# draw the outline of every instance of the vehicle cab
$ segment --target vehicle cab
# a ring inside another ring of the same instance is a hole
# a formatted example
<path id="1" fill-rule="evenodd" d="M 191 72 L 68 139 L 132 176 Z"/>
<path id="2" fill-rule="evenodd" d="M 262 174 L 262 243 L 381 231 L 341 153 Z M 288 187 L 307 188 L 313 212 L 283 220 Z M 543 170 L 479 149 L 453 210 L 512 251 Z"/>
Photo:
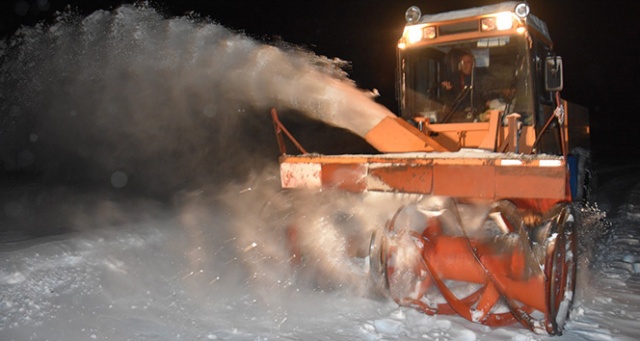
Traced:
<path id="1" fill-rule="evenodd" d="M 518 123 L 528 127 L 528 140 L 522 141 L 523 150 L 546 149 L 555 154 L 561 154 L 558 134 L 550 129 L 537 143 L 535 136 L 546 132 L 545 124 L 559 103 L 557 92 L 562 89 L 562 59 L 555 55 L 546 24 L 531 13 L 527 4 L 514 1 L 509 1 L 493 5 L 430 15 L 422 15 L 420 9 L 415 6 L 409 8 L 406 13 L 407 24 L 398 43 L 397 90 L 401 117 L 422 124 L 476 123 L 490 121 L 490 111 L 499 111 L 502 126 L 508 125 L 507 116 L 518 113 Z"/>

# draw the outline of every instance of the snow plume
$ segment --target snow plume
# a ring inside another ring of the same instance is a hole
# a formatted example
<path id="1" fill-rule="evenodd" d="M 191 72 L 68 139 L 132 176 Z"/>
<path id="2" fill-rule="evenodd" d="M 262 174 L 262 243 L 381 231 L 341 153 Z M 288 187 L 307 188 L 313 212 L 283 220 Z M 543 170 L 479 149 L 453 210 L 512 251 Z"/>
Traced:
<path id="1" fill-rule="evenodd" d="M 196 184 L 237 180 L 268 160 L 274 160 L 278 153 L 268 112 L 271 107 L 295 112 L 364 134 L 378 121 L 391 113 L 353 85 L 340 68 L 342 62 L 318 56 L 294 47 L 279 48 L 261 43 L 209 21 L 184 17 L 166 19 L 152 8 L 123 6 L 111 12 L 99 11 L 85 18 L 66 13 L 51 27 L 24 28 L 1 49 L 2 62 L 0 107 L 3 126 L 2 163 L 5 170 L 34 169 L 58 180 L 88 179 L 118 188 L 140 184 L 147 187 L 173 190 Z"/>
<path id="2" fill-rule="evenodd" d="M 390 113 L 347 79 L 340 60 L 331 60 L 291 46 L 269 46 L 205 20 L 182 17 L 166 19 L 152 8 L 123 6 L 111 12 L 99 11 L 85 18 L 64 13 L 53 26 L 24 28 L 1 48 L 1 64 L 2 165 L 5 171 L 27 171 L 43 176 L 44 182 L 58 187 L 16 193 L 5 208 L 21 228 L 56 228 L 77 230 L 123 225 L 130 220 L 146 221 L 159 210 L 150 202 L 96 194 L 102 188 L 126 195 L 138 193 L 168 195 L 178 212 L 178 224 L 194 243 L 187 252 L 195 264 L 222 253 L 245 266 L 255 287 L 285 286 L 296 278 L 308 280 L 314 287 L 326 289 L 347 286 L 366 286 L 366 250 L 371 228 L 378 227 L 385 222 L 364 209 L 368 206 L 344 194 L 303 195 L 295 199 L 297 212 L 307 213 L 294 219 L 293 198 L 280 193 L 276 170 L 277 147 L 268 113 L 273 106 L 283 112 L 282 116 L 300 113 L 362 135 Z M 304 250 L 293 260 L 289 229 L 295 222 L 300 228 L 296 235 Z M 234 215 L 229 217 L 211 211 L 221 206 L 219 195 Z M 334 139 L 318 136 L 319 143 L 336 143 Z M 298 272 L 292 273 L 291 263 L 301 262 Z M 214 236 L 205 241 L 197 238 L 213 231 Z M 80 194 L 67 185 L 81 186 Z M 25 216 L 36 217 L 25 223 Z M 387 212 L 376 208 L 371 212 Z"/>

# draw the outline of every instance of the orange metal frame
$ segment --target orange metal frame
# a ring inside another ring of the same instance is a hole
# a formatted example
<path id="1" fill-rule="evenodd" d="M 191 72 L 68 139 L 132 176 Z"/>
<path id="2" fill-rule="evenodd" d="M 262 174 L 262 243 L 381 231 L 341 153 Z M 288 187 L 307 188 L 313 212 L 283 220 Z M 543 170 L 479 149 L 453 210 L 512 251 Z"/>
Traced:
<path id="1" fill-rule="evenodd" d="M 281 123 L 274 108 L 271 112 L 281 153 L 280 162 L 282 188 L 337 188 L 354 192 L 373 191 L 412 193 L 448 196 L 464 200 L 490 202 L 502 199 L 511 199 L 530 208 L 536 208 L 542 212 L 556 203 L 571 200 L 567 174 L 567 166 L 564 157 L 545 155 L 528 155 L 500 152 L 480 151 L 476 152 L 396 153 L 369 155 L 329 155 L 307 154 L 300 145 Z M 493 112 L 489 123 L 471 123 L 428 125 L 421 132 L 415 129 L 424 139 L 413 133 L 407 123 L 400 119 L 385 118 L 367 134 L 367 140 L 392 142 L 384 147 L 391 149 L 407 149 L 411 151 L 416 146 L 431 150 L 436 149 L 450 150 L 447 146 L 455 145 L 454 150 L 459 150 L 458 144 L 447 137 L 453 132 L 466 132 L 466 146 L 484 147 L 489 150 L 502 148 L 515 151 L 517 145 L 531 148 L 534 142 L 533 135 L 518 133 L 517 116 L 509 117 L 511 123 L 504 132 L 498 125 L 498 112 Z M 306 154 L 293 156 L 287 154 L 282 134 L 286 135 L 299 150 Z M 405 128 L 412 133 L 405 139 L 388 137 L 401 135 Z M 432 132 L 440 133 L 434 139 L 427 136 Z"/>

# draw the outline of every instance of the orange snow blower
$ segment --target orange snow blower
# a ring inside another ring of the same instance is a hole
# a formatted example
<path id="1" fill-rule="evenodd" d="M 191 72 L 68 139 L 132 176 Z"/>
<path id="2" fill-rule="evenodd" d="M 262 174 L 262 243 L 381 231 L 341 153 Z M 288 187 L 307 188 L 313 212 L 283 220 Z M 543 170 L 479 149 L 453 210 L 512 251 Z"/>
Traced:
<path id="1" fill-rule="evenodd" d="M 402 203 L 393 217 L 372 235 L 368 251 L 370 276 L 379 290 L 399 304 L 414 307 L 428 314 L 458 314 L 471 321 L 496 327 L 517 322 L 540 334 L 561 335 L 573 298 L 576 270 L 576 230 L 580 217 L 572 202 L 587 200 L 589 195 L 589 133 L 588 110 L 561 99 L 559 93 L 563 85 L 561 57 L 555 56 L 545 23 L 530 13 L 527 3 L 508 1 L 495 5 L 424 16 L 415 5 L 406 12 L 407 24 L 398 45 L 398 83 L 399 115 L 378 115 L 363 127 L 344 127 L 359 135 L 380 153 L 373 154 L 324 155 L 307 152 L 280 121 L 274 108 L 271 113 L 280 149 L 280 175 L 282 188 L 313 190 L 335 189 L 366 194 L 373 192 L 414 197 L 410 204 Z M 470 219 L 467 212 L 479 210 L 483 219 Z M 287 145 L 299 149 L 300 155 L 287 154 Z"/>

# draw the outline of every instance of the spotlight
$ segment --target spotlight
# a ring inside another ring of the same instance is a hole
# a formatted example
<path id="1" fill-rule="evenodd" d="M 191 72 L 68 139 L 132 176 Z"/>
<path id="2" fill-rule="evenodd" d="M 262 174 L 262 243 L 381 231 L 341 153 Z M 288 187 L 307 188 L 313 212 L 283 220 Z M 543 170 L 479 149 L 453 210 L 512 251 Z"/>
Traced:
<path id="1" fill-rule="evenodd" d="M 515 13 L 518 17 L 523 18 L 527 17 L 530 11 L 530 9 L 527 3 L 521 3 L 517 5 L 515 9 Z"/>
<path id="2" fill-rule="evenodd" d="M 410 6 L 412 7 L 408 8 L 405 14 L 405 18 L 407 22 L 412 24 L 416 22 L 420 19 L 421 15 L 421 12 L 418 6 Z"/>

